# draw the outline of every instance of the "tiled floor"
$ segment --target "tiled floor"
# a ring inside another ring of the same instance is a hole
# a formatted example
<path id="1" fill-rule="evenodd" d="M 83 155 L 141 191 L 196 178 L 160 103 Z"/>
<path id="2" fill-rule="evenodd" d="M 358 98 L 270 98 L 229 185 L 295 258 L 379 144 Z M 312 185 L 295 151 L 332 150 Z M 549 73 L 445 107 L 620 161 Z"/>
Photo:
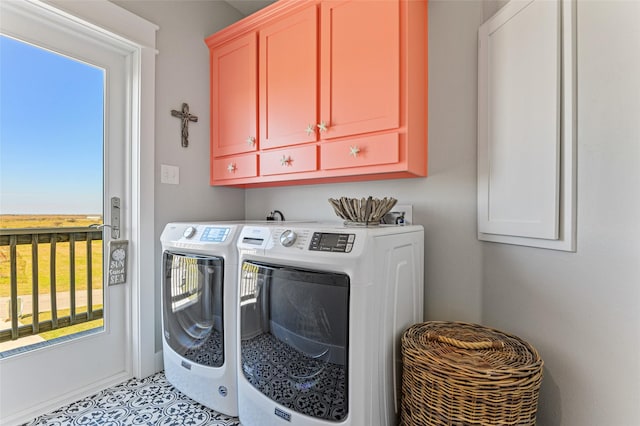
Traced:
<path id="1" fill-rule="evenodd" d="M 25 426 L 46 425 L 54 426 L 81 425 L 120 426 L 125 425 L 178 425 L 201 426 L 240 426 L 239 420 L 213 411 L 191 400 L 168 383 L 163 373 L 159 373 L 143 380 L 133 379 L 61 408 L 49 414 L 41 416 L 25 424 Z"/>

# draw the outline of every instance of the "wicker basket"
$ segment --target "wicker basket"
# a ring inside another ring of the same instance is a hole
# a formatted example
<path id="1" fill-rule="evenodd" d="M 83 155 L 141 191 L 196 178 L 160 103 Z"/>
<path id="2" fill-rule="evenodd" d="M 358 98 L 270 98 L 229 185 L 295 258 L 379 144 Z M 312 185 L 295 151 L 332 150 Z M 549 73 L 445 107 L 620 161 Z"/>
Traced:
<path id="1" fill-rule="evenodd" d="M 488 426 L 511 425 L 535 425 L 539 390 L 542 378 L 543 361 L 533 347 L 518 337 L 479 325 L 455 322 L 427 322 L 412 326 L 402 335 L 403 368 L 401 414 L 401 426 L 458 426 L 477 425 Z"/>

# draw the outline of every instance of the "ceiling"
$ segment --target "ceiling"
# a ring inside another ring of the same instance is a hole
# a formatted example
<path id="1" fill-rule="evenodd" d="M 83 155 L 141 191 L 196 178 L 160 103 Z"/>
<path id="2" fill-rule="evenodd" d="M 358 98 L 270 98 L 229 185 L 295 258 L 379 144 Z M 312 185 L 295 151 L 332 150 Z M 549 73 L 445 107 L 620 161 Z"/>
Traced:
<path id="1" fill-rule="evenodd" d="M 245 16 L 247 16 L 267 6 L 276 0 L 225 0 L 226 2 Z"/>

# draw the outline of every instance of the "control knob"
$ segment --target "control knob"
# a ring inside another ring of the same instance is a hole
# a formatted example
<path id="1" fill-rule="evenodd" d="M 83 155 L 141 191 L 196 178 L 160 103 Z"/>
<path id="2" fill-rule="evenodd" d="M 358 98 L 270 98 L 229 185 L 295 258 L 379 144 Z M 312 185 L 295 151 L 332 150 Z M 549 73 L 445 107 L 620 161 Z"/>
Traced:
<path id="1" fill-rule="evenodd" d="M 192 237 L 193 237 L 196 232 L 196 228 L 193 226 L 188 226 L 183 233 L 183 236 L 188 239 Z"/>
<path id="2" fill-rule="evenodd" d="M 284 230 L 280 236 L 280 240 L 281 244 L 285 247 L 291 247 L 295 242 L 297 238 L 297 234 L 294 231 L 290 230 Z"/>

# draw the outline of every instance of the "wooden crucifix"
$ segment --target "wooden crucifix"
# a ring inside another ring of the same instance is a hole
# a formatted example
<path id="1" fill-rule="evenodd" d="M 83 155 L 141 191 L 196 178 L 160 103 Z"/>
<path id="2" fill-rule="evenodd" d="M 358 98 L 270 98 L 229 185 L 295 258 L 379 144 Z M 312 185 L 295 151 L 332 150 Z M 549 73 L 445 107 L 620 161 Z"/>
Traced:
<path id="1" fill-rule="evenodd" d="M 181 128 L 182 138 L 182 147 L 188 147 L 188 138 L 189 134 L 188 131 L 188 127 L 189 121 L 194 122 L 198 122 L 198 117 L 189 113 L 189 107 L 187 103 L 182 103 L 182 111 L 172 110 L 171 115 L 175 117 L 179 117 L 182 122 Z"/>

